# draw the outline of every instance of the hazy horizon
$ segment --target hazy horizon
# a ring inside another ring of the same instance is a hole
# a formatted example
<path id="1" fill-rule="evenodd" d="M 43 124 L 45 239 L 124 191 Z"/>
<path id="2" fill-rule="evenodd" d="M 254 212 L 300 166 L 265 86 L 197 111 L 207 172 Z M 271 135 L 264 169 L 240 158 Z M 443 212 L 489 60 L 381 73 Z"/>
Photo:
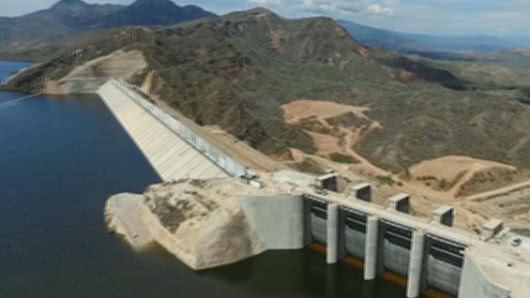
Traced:
<path id="1" fill-rule="evenodd" d="M 218 14 L 224 14 L 232 11 L 243 10 L 258 6 L 268 8 L 285 17 L 294 18 L 317 16 L 326 16 L 384 29 L 401 32 L 445 36 L 457 36 L 476 35 L 524 39 L 530 37 L 526 30 L 530 25 L 530 2 L 519 0 L 507 0 L 500 3 L 494 0 L 468 0 L 464 1 L 450 0 L 432 0 L 428 2 L 421 0 L 411 0 L 407 1 L 395 0 L 253 0 L 198 0 L 193 2 L 176 0 L 172 1 L 179 5 L 193 4 Z M 19 16 L 39 10 L 48 8 L 59 0 L 27 0 L 20 2 L 0 2 L 0 9 L 2 16 L 9 17 Z M 117 4 L 128 5 L 135 0 L 83 0 L 87 3 L 94 4 Z"/>

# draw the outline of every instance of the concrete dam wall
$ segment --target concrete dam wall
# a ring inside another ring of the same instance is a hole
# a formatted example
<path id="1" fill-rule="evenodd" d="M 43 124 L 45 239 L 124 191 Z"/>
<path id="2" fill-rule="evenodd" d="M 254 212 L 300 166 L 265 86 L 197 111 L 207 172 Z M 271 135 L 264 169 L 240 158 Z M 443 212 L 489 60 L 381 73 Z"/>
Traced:
<path id="1" fill-rule="evenodd" d="M 435 289 L 458 297 L 473 297 L 458 295 L 464 262 L 463 247 L 468 244 L 457 243 L 430 233 L 383 218 L 374 217 L 361 210 L 330 203 L 322 198 L 309 194 L 297 195 L 245 196 L 240 198 L 240 203 L 247 219 L 254 232 L 263 244 L 265 249 L 298 249 L 316 242 L 327 246 L 327 263 L 334 263 L 346 257 L 358 259 L 364 265 L 365 279 L 369 280 L 389 272 L 408 280 L 408 297 L 419 297 L 426 289 Z"/>
<path id="2" fill-rule="evenodd" d="M 346 258 L 353 258 L 359 260 L 355 264 L 362 264 L 366 281 L 388 274 L 400 277 L 407 283 L 407 298 L 420 297 L 423 293 L 436 291 L 463 298 L 518 297 L 504 287 L 499 285 L 483 273 L 486 264 L 492 259 L 507 257 L 505 250 L 499 246 L 479 240 L 478 235 L 451 228 L 452 216 L 452 209 L 445 207 L 433 212 L 434 222 L 413 217 L 404 211 L 410 208 L 397 208 L 398 204 L 386 209 L 369 203 L 360 198 L 349 200 L 338 199 L 335 195 L 328 194 L 321 196 L 310 193 L 306 193 L 301 196 L 304 200 L 305 223 L 304 234 L 310 237 L 305 243 L 320 243 L 326 245 L 327 253 L 327 262 L 331 264 Z M 491 251 L 494 256 L 482 259 L 479 263 L 473 261 L 473 256 L 478 253 L 469 252 L 469 248 L 480 247 L 484 251 Z M 518 276 L 516 271 L 513 275 L 518 277 L 522 289 L 528 281 L 527 277 Z M 487 272 L 498 272 L 489 268 Z M 494 255 L 502 252 L 503 257 Z"/>
<path id="3" fill-rule="evenodd" d="M 511 298 L 511 292 L 507 289 L 492 282 L 486 276 L 481 270 L 472 256 L 466 254 L 465 261 L 465 267 L 461 284 L 460 285 L 460 289 L 461 297 L 477 297 L 500 298 Z"/>
<path id="4" fill-rule="evenodd" d="M 104 102 L 162 179 L 166 181 L 184 178 L 209 178 L 233 176 L 237 177 L 242 176 L 253 175 L 250 171 L 207 142 L 183 124 L 176 120 L 140 95 L 124 82 L 110 80 L 99 89 L 98 93 Z"/>
<path id="5" fill-rule="evenodd" d="M 279 196 L 247 196 L 240 198 L 240 203 L 250 225 L 266 249 L 300 249 L 306 246 L 307 242 L 304 236 L 304 231 L 305 227 L 304 220 L 304 202 L 301 196 L 277 195 Z"/>

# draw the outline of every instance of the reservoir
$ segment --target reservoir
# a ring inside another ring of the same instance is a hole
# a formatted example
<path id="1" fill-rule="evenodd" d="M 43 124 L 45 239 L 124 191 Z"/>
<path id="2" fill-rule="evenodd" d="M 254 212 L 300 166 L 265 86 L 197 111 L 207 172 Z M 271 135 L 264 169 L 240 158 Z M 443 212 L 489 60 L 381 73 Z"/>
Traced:
<path id="1" fill-rule="evenodd" d="M 0 297 L 62 297 L 94 297 L 161 298 L 170 297 L 203 298 L 304 297 L 405 298 L 405 288 L 382 280 L 363 282 L 361 271 L 344 264 L 326 265 L 325 256 L 310 250 L 269 252 L 236 264 L 212 270 L 193 272 L 160 248 L 137 255 L 122 241 L 106 232 L 103 216 L 104 203 L 109 195 L 121 192 L 141 192 L 148 185 L 161 180 L 97 96 L 35 97 L 9 104 L 9 102 L 25 95 L 3 92 L 0 96 Z M 0 81 L 27 64 L 15 62 L 0 62 Z"/>

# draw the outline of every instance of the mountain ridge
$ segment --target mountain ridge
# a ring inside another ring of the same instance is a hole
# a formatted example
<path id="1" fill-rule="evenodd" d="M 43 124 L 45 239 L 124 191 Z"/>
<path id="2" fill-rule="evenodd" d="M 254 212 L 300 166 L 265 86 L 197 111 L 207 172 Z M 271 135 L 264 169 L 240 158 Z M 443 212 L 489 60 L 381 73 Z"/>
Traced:
<path id="1" fill-rule="evenodd" d="M 421 161 L 447 155 L 465 155 L 530 167 L 530 156 L 523 153 L 530 149 L 530 144 L 523 142 L 530 127 L 530 107 L 511 99 L 474 90 L 473 85 L 427 62 L 412 60 L 399 54 L 365 46 L 350 36 L 343 27 L 329 18 L 286 19 L 262 8 L 229 14 L 215 19 L 201 19 L 165 27 L 154 27 L 147 30 L 141 27 L 128 27 L 99 31 L 79 42 L 71 42 L 68 48 L 47 58 L 40 65 L 21 74 L 9 82 L 5 89 L 30 92 L 41 91 L 45 82 L 59 82 L 74 68 L 116 51 L 140 51 L 149 66 L 132 78 L 129 82 L 141 87 L 148 80 L 149 92 L 200 125 L 218 125 L 234 136 L 269 155 L 282 154 L 291 147 L 312 154 L 317 153 L 315 134 L 328 134 L 334 138 L 344 138 L 340 131 L 326 130 L 307 119 L 308 123 L 292 124 L 285 122 L 281 106 L 300 99 L 332 102 L 367 109 L 366 117 L 380 124 L 380 129 L 368 130 L 359 126 L 362 137 L 354 149 L 377 166 L 399 172 Z M 346 126 L 365 122 L 352 114 L 329 120 L 338 125 Z"/>
<path id="2" fill-rule="evenodd" d="M 169 0 L 156 0 L 157 6 L 153 6 L 153 0 L 138 0 L 127 6 L 107 4 L 89 4 L 81 0 L 60 0 L 48 8 L 30 13 L 17 17 L 0 17 L 0 52 L 16 53 L 30 50 L 48 52 L 57 41 L 68 37 L 72 34 L 97 29 L 133 25 L 151 26 L 172 24 L 204 17 L 215 17 L 215 14 L 208 12 L 197 6 L 187 6 L 181 7 Z"/>
<path id="3" fill-rule="evenodd" d="M 126 25 L 168 25 L 205 17 L 215 17 L 216 15 L 206 11 L 199 7 L 194 5 L 178 6 L 173 1 L 167 0 L 136 0 L 135 2 L 121 10 L 110 15 L 102 21 L 105 27 L 116 27 Z"/>
<path id="4" fill-rule="evenodd" d="M 530 42 L 524 42 L 518 39 L 504 38 L 486 35 L 464 35 L 458 36 L 422 34 L 401 32 L 359 24 L 351 21 L 340 19 L 337 22 L 347 29 L 350 34 L 365 44 L 371 46 L 382 48 L 388 50 L 395 50 L 403 53 L 410 52 L 446 52 L 450 53 L 455 52 L 487 52 L 503 50 L 521 47 L 530 46 Z"/>

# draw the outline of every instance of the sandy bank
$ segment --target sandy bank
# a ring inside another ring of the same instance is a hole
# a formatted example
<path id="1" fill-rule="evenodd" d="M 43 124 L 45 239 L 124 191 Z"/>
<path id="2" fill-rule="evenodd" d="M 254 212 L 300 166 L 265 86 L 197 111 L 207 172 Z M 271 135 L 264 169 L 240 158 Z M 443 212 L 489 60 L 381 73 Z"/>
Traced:
<path id="1" fill-rule="evenodd" d="M 144 222 L 149 215 L 149 210 L 143 203 L 144 198 L 142 195 L 127 193 L 123 193 L 114 196 L 107 201 L 105 208 L 105 219 L 108 229 L 123 237 L 135 250 L 142 250 L 148 247 L 154 243 L 154 240 L 150 232 Z"/>

